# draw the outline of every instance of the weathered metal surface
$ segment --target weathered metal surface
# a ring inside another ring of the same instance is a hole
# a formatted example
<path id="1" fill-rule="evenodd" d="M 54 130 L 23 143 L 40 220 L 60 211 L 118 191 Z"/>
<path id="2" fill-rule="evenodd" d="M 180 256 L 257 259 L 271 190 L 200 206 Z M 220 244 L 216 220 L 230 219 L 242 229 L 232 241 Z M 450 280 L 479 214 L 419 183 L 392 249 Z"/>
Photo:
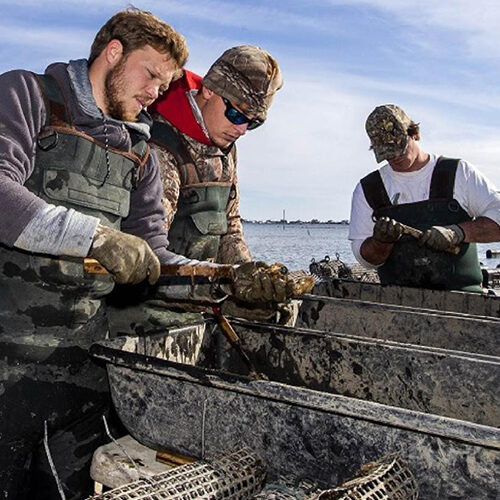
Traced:
<path id="1" fill-rule="evenodd" d="M 230 363 L 215 370 L 182 364 L 121 350 L 126 342 L 129 350 L 134 351 L 131 340 L 116 339 L 93 346 L 92 354 L 107 361 L 114 403 L 123 422 L 133 436 L 141 442 L 156 449 L 166 448 L 187 455 L 213 457 L 228 449 L 246 444 L 266 459 L 271 480 L 283 475 L 315 478 L 321 487 L 331 487 L 354 474 L 362 464 L 398 450 L 417 478 L 422 498 L 494 498 L 499 487 L 496 473 L 500 464 L 500 431 L 496 428 L 400 408 L 308 388 L 283 384 L 275 381 L 256 381 L 225 373 Z M 303 366 L 294 366 L 290 352 L 300 346 L 284 346 L 287 352 L 275 366 L 297 370 L 298 381 L 309 387 L 323 384 L 321 370 L 325 371 L 332 362 L 328 351 L 331 347 L 320 342 L 322 335 L 306 334 L 301 349 L 314 363 L 304 362 Z M 201 353 L 191 361 L 208 366 L 217 356 L 220 362 L 231 359 L 224 352 L 224 340 L 218 355 L 210 359 Z M 214 341 L 221 341 L 221 335 L 211 336 L 211 327 L 204 336 L 202 350 L 216 351 Z M 268 341 L 278 340 L 280 335 L 271 334 Z M 342 347 L 347 357 L 347 342 Z M 300 358 L 298 350 L 293 356 Z M 280 349 L 278 342 L 273 347 Z"/>
<path id="2" fill-rule="evenodd" d="M 418 347 L 373 339 L 365 339 L 347 335 L 308 331 L 294 328 L 260 325 L 234 320 L 233 324 L 244 344 L 256 369 L 272 380 L 292 385 L 354 397 L 393 406 L 451 417 L 500 428 L 500 358 L 425 347 Z M 225 343 L 219 350 L 218 366 L 229 372 L 247 374 L 238 357 Z"/>
<path id="3" fill-rule="evenodd" d="M 420 308 L 463 313 L 473 315 L 493 317 L 500 318 L 500 297 L 491 295 L 456 291 L 434 290 L 404 287 L 393 285 L 382 285 L 374 283 L 351 281 L 334 278 L 326 278 L 316 285 L 313 291 L 313 295 L 318 295 L 361 300 Z"/>
<path id="4" fill-rule="evenodd" d="M 406 343 L 500 356 L 500 321 L 495 318 L 479 317 L 457 313 L 428 310 L 358 300 L 316 296 L 308 296 L 303 300 L 297 321 L 297 326 L 332 332 L 339 332 L 366 337 L 384 339 Z"/>

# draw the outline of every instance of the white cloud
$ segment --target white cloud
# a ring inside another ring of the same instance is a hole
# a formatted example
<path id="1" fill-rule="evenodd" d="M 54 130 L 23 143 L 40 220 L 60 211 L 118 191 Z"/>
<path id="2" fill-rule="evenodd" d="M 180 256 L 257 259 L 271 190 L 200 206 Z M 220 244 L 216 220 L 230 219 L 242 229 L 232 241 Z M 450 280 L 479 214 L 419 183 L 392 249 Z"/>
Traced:
<path id="1" fill-rule="evenodd" d="M 5 23 L 0 23 L 0 44 L 4 45 L 9 44 L 13 44 L 27 48 L 33 48 L 53 51 L 62 49 L 66 51 L 68 50 L 81 51 L 83 48 L 87 53 L 95 34 L 94 30 L 86 30 L 73 27 L 75 26 L 51 28 L 21 24 Z"/>
<path id="2" fill-rule="evenodd" d="M 442 61 L 443 66 L 425 68 L 437 74 L 453 69 L 455 75 L 464 72 L 464 79 L 443 83 L 444 79 L 430 77 L 421 84 L 401 71 L 375 77 L 373 70 L 360 71 L 374 54 L 356 52 L 354 41 L 343 34 L 360 27 L 344 23 L 341 10 L 333 8 L 322 17 L 314 7 L 315 0 L 287 2 L 247 2 L 176 0 L 155 1 L 145 0 L 138 6 L 152 11 L 178 28 L 187 38 L 191 53 L 189 68 L 203 73 L 218 55 L 229 46 L 251 40 L 269 49 L 279 60 L 284 72 L 285 86 L 278 94 L 267 124 L 240 140 L 240 182 L 243 195 L 242 214 L 249 218 L 279 218 L 284 207 L 289 219 L 343 219 L 349 216 L 351 191 L 361 177 L 376 167 L 364 130 L 364 120 L 374 106 L 386 102 L 395 102 L 408 110 L 415 119 L 422 122 L 423 147 L 433 152 L 463 157 L 476 164 L 495 184 L 500 185 L 500 172 L 497 167 L 500 150 L 497 139 L 500 133 L 496 118 L 500 107 L 499 89 L 495 79 L 484 82 L 480 74 L 474 81 L 467 65 L 455 67 L 447 42 L 459 44 L 454 52 L 485 61 L 484 68 L 494 73 L 500 45 L 498 29 L 500 8 L 494 2 L 440 1 L 425 0 L 410 6 L 407 0 L 354 0 L 332 1 L 331 6 L 358 7 L 360 19 L 367 13 L 365 7 L 373 7 L 374 23 L 383 18 L 388 30 L 393 30 L 409 43 L 404 47 L 385 45 L 383 39 L 373 41 L 393 59 L 398 50 L 409 68 L 412 64 L 412 48 L 419 47 L 423 60 Z M 109 0 L 25 1 L 22 6 L 32 13 L 43 12 L 39 19 L 61 12 L 61 23 L 50 29 L 47 21 L 34 23 L 20 18 L 9 19 L 9 10 L 18 9 L 18 3 L 0 1 L 5 16 L 0 25 L 0 53 L 3 69 L 16 57 L 16 66 L 32 68 L 46 60 L 61 60 L 85 56 L 97 29 L 111 15 L 128 4 L 120 0 Z M 352 53 L 352 60 L 324 60 L 330 47 L 311 45 L 309 54 L 301 60 L 292 49 L 295 35 L 305 38 L 318 30 L 332 48 L 340 40 Z M 315 1 L 324 10 L 328 2 Z M 318 58 L 317 49 L 324 55 Z"/>
<path id="3" fill-rule="evenodd" d="M 367 79 L 363 88 L 354 90 L 344 75 L 331 75 L 305 80 L 296 74 L 288 76 L 286 86 L 278 93 L 267 123 L 261 129 L 249 133 L 239 141 L 240 181 L 243 195 L 242 210 L 243 216 L 252 219 L 281 218 L 281 209 L 286 208 L 288 218 L 309 220 L 313 218 L 341 220 L 349 216 L 351 193 L 359 179 L 377 167 L 364 130 L 365 119 L 374 106 L 389 101 L 377 99 L 372 87 L 378 88 L 380 82 Z M 424 104 L 418 87 L 410 87 L 404 100 L 395 100 L 422 122 L 422 147 L 427 151 L 454 157 L 462 157 L 473 163 L 496 184 L 500 186 L 500 172 L 497 166 L 500 160 L 499 126 L 489 126 L 448 115 L 453 106 Z M 424 93 L 439 96 L 439 89 L 425 89 Z M 454 89 L 458 103 L 464 98 L 459 95 L 460 89 Z M 386 94 L 394 94 L 389 87 Z"/>
<path id="4" fill-rule="evenodd" d="M 500 33 L 498 29 L 500 22 L 500 3 L 495 0 L 439 0 L 420 0 L 416 3 L 410 5 L 407 0 L 329 0 L 332 6 L 344 5 L 349 6 L 358 5 L 374 8 L 394 16 L 394 25 L 410 26 L 422 33 L 425 29 L 430 28 L 447 31 L 454 34 L 464 46 L 466 55 L 483 59 L 496 59 L 500 53 Z"/>
<path id="5" fill-rule="evenodd" d="M 108 17 L 113 13 L 130 5 L 135 5 L 139 8 L 150 11 L 168 22 L 174 16 L 198 20 L 206 25 L 211 23 L 232 28 L 240 28 L 248 31 L 267 32 L 274 32 L 279 29 L 288 31 L 291 27 L 313 31 L 322 30 L 341 29 L 341 22 L 332 27 L 332 19 L 326 22 L 314 15 L 314 11 L 308 11 L 308 16 L 302 13 L 307 7 L 307 2 L 296 2 L 295 8 L 290 3 L 276 2 L 238 2 L 237 7 L 233 1 L 215 0 L 205 0 L 201 2 L 194 0 L 144 0 L 140 2 L 124 2 L 120 0 L 108 0 L 104 3 L 99 0 L 66 0 L 62 3 L 58 0 L 45 0 L 42 4 L 37 0 L 25 0 L 23 4 L 24 8 L 37 9 L 44 11 L 52 10 L 66 14 L 86 12 L 99 13 Z M 18 4 L 9 0 L 0 0 L 0 6 L 17 8 Z"/>

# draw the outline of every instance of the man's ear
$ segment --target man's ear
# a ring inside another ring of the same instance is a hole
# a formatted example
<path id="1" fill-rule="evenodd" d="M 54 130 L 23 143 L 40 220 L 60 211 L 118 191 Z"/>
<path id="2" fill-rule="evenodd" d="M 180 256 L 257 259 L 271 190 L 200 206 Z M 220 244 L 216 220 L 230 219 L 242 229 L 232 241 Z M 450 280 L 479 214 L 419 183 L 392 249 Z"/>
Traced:
<path id="1" fill-rule="evenodd" d="M 114 66 L 120 60 L 123 55 L 123 46 L 121 42 L 116 39 L 112 39 L 107 45 L 104 49 L 105 57 L 106 61 L 110 66 Z"/>
<path id="2" fill-rule="evenodd" d="M 203 98 L 206 100 L 209 100 L 215 93 L 211 90 L 204 86 L 202 86 L 201 90 Z"/>

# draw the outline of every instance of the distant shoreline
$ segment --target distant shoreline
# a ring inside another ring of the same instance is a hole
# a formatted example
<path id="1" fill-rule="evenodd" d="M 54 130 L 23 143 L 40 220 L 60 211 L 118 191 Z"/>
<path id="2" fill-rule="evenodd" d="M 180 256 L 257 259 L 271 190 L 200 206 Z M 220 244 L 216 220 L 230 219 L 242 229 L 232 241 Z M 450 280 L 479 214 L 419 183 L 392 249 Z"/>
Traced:
<path id="1" fill-rule="evenodd" d="M 315 219 L 308 221 L 304 221 L 298 220 L 294 221 L 280 220 L 268 220 L 264 221 L 258 220 L 252 220 L 242 219 L 243 223 L 251 224 L 270 225 L 349 225 L 349 220 L 336 221 L 330 220 L 326 221 L 322 221 Z"/>

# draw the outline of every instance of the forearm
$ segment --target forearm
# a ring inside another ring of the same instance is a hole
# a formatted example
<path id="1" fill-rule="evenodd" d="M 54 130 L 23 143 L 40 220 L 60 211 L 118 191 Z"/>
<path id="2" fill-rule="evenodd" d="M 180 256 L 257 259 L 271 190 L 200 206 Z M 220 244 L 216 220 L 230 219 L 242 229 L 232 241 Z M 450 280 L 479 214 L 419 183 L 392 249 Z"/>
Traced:
<path id="1" fill-rule="evenodd" d="M 362 244 L 360 249 L 360 253 L 363 259 L 372 264 L 377 266 L 383 264 L 389 257 L 392 252 L 395 243 L 387 243 L 381 242 L 377 240 L 372 237 L 368 237 Z"/>
<path id="2" fill-rule="evenodd" d="M 152 154 L 144 170 L 144 175 L 139 184 L 138 188 L 131 192 L 130 203 L 130 209 L 128 217 L 122 220 L 121 227 L 122 231 L 139 237 L 146 240 L 155 253 L 160 254 L 168 247 L 168 240 L 165 228 L 164 208 L 162 204 L 162 188 L 160 180 L 156 155 Z"/>
<path id="3" fill-rule="evenodd" d="M 54 255 L 81 257 L 87 257 L 99 221 L 97 217 L 86 215 L 72 209 L 66 209 L 65 207 L 48 204 L 36 212 L 14 243 L 15 247 L 32 252 Z"/>
<path id="4" fill-rule="evenodd" d="M 459 224 L 465 234 L 465 242 L 475 242 L 484 243 L 500 241 L 500 226 L 494 221 L 488 217 L 479 217 L 474 220 L 463 222 Z"/>
<path id="5" fill-rule="evenodd" d="M 169 230 L 177 211 L 177 206 L 180 193 L 181 182 L 174 155 L 159 146 L 155 146 L 155 150 L 157 154 L 159 164 L 160 176 L 163 190 L 162 201 L 165 212 L 165 220 L 164 227 L 167 232 Z"/>
<path id="6" fill-rule="evenodd" d="M 223 236 L 219 245 L 218 262 L 226 264 L 239 264 L 251 261 L 252 258 L 246 242 L 242 233 L 231 233 Z"/>
<path id="7" fill-rule="evenodd" d="M 218 258 L 218 262 L 226 264 L 239 264 L 253 260 L 244 237 L 242 224 L 239 212 L 239 200 L 235 199 L 228 207 L 227 214 L 228 229 L 226 234 L 222 236 L 219 246 Z"/>
<path id="8" fill-rule="evenodd" d="M 252 257 L 243 234 L 243 226 L 241 220 L 239 205 L 240 205 L 240 194 L 236 174 L 234 174 L 233 180 L 235 188 L 235 196 L 229 200 L 226 209 L 227 225 L 228 229 L 226 234 L 222 236 L 219 247 L 218 262 L 230 264 L 239 264 L 251 261 Z"/>

